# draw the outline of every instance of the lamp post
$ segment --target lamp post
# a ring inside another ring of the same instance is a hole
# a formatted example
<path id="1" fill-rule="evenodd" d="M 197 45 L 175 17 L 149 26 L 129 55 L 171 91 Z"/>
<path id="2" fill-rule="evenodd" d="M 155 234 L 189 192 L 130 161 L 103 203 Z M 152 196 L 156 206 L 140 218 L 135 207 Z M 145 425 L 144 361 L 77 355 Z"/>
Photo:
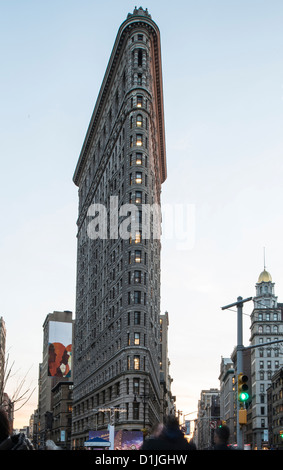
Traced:
<path id="1" fill-rule="evenodd" d="M 108 407 L 110 408 L 103 408 L 93 409 L 94 412 L 109 412 L 109 422 L 108 426 L 109 436 L 110 447 L 109 450 L 114 450 L 115 427 L 115 412 L 126 412 L 126 409 L 117 408 L 113 407 Z"/>
<path id="2" fill-rule="evenodd" d="M 150 393 L 145 393 L 146 383 L 144 383 L 144 390 L 143 394 L 140 395 L 134 394 L 134 403 L 137 403 L 137 397 L 142 398 L 143 408 L 143 430 L 142 428 L 143 435 L 143 439 L 145 439 L 146 433 L 147 432 L 146 425 L 146 400 L 149 400 L 150 398 L 154 398 L 152 399 L 155 400 L 155 395 Z"/>

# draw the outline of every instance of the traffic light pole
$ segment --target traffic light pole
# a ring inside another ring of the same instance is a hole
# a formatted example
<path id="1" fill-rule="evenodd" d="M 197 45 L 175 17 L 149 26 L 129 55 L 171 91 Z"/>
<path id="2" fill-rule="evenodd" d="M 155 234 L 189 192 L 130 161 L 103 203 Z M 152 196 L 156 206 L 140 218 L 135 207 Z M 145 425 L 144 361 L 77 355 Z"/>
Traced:
<path id="1" fill-rule="evenodd" d="M 253 300 L 253 297 L 250 297 L 243 300 L 243 298 L 239 296 L 236 302 L 221 308 L 222 310 L 232 308 L 230 307 L 237 306 L 237 369 L 238 381 L 239 379 L 239 374 L 243 373 L 243 351 L 246 350 L 264 346 L 277 343 L 282 343 L 282 340 L 276 340 L 265 343 L 244 347 L 243 342 L 243 328 L 242 315 L 243 303 Z M 243 435 L 242 428 L 240 422 L 240 412 L 241 406 L 238 396 L 237 398 L 237 443 L 239 447 L 243 448 Z"/>
<path id="2" fill-rule="evenodd" d="M 235 306 L 237 307 L 237 373 L 243 372 L 243 350 L 245 349 L 243 345 L 243 328 L 242 315 L 243 303 L 252 300 L 252 297 L 243 300 L 242 296 L 239 296 L 236 303 L 231 304 L 221 308 L 223 310 Z M 242 428 L 239 422 L 239 418 L 240 404 L 237 398 L 237 443 L 240 448 L 243 448 L 243 435 Z"/>

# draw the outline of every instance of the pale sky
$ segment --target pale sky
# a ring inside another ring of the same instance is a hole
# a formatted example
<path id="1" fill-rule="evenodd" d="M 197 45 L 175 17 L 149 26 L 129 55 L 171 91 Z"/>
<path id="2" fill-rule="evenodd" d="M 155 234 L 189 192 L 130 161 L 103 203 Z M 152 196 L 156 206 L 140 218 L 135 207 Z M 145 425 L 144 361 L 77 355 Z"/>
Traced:
<path id="1" fill-rule="evenodd" d="M 172 391 L 177 398 L 177 409 L 186 414 L 196 410 L 201 390 L 218 387 L 221 356 L 229 358 L 236 343 L 236 313 L 221 310 L 221 306 L 234 302 L 239 297 L 255 296 L 255 284 L 263 267 L 263 247 L 266 246 L 266 266 L 272 276 L 279 302 L 283 302 L 283 220 L 282 216 L 283 146 L 283 61 L 283 4 L 281 0 L 200 0 L 162 1 L 148 0 L 142 7 L 147 8 L 160 29 L 161 35 L 168 177 L 162 188 L 162 203 L 194 205 L 193 244 L 186 250 L 179 250 L 176 239 L 162 241 L 162 261 L 161 312 L 169 311 L 169 355 L 171 363 Z M 119 26 L 136 5 L 130 1 L 62 0 L 15 0 L 11 2 L 0 0 L 1 99 L 0 114 L 1 198 L 1 284 L 0 313 L 6 322 L 7 346 L 16 373 L 13 381 L 19 381 L 28 370 L 27 386 L 37 386 L 39 364 L 42 360 L 43 324 L 47 314 L 57 310 L 75 310 L 77 189 L 71 180 Z M 28 404 L 16 414 L 15 426 L 28 425 L 29 417 L 37 407 L 37 390 Z M 244 342 L 249 343 L 250 318 L 244 315 Z M 253 305 L 245 304 L 244 312 L 250 315 Z"/>

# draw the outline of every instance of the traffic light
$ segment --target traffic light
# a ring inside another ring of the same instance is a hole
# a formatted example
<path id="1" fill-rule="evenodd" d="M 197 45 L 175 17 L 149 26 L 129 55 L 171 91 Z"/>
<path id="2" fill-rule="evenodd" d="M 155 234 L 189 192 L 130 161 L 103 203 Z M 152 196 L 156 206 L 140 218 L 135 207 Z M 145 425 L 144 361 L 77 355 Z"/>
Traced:
<path id="1" fill-rule="evenodd" d="M 247 384 L 248 380 L 248 377 L 242 373 L 238 374 L 238 399 L 242 404 L 242 402 L 246 402 L 249 398 L 248 388 L 249 390 L 249 388 Z"/>
<path id="2" fill-rule="evenodd" d="M 283 430 L 280 430 L 279 434 L 280 434 L 281 439 L 283 439 Z"/>

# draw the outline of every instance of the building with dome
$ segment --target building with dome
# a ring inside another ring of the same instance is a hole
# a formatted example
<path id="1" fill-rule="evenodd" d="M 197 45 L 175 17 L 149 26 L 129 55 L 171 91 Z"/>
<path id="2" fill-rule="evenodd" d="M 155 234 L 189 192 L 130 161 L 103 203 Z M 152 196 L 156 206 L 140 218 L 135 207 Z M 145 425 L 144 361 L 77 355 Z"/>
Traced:
<path id="1" fill-rule="evenodd" d="M 282 318 L 283 304 L 278 303 L 274 288 L 275 284 L 272 280 L 270 273 L 264 269 L 259 276 L 256 286 L 256 295 L 253 300 L 254 302 L 254 308 L 251 317 L 251 346 L 258 346 L 251 349 L 251 378 L 250 383 L 252 395 L 252 410 L 248 410 L 251 417 L 251 428 L 249 433 L 252 439 L 252 448 L 261 449 L 269 441 L 268 428 L 268 414 L 267 391 L 271 384 L 272 376 L 283 366 L 282 353 L 280 355 L 280 346 L 282 351 L 282 343 L 273 343 L 277 340 L 283 339 L 283 323 Z"/>

